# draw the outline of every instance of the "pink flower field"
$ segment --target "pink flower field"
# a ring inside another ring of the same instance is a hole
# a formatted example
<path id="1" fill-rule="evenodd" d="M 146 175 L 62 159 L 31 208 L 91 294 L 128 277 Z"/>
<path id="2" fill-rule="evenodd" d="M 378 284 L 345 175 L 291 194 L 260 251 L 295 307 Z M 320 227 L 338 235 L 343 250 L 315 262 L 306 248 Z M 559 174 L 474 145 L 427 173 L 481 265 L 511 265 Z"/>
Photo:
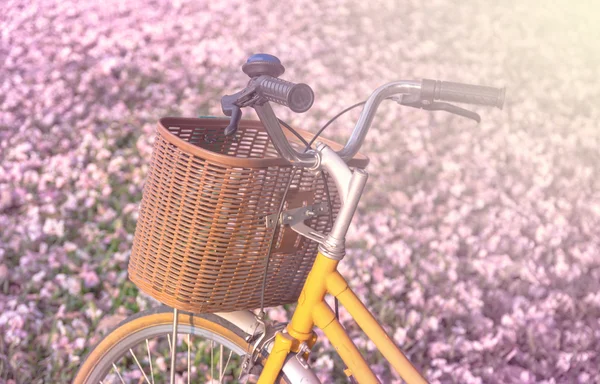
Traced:
<path id="1" fill-rule="evenodd" d="M 384 102 L 361 151 L 370 157 L 368 186 L 348 238 L 349 251 L 340 269 L 399 346 L 432 383 L 600 383 L 600 45 L 599 6 L 591 2 L 535 2 L 476 0 L 471 2 L 398 0 L 248 1 L 116 1 L 3 0 L 0 13 L 0 383 L 69 383 L 87 353 L 120 319 L 157 304 L 128 281 L 126 270 L 157 120 L 164 116 L 220 115 L 220 96 L 240 90 L 247 80 L 240 67 L 251 53 L 266 52 L 279 56 L 287 69 L 283 79 L 312 85 L 317 99 L 309 112 L 299 115 L 275 105 L 279 117 L 291 124 L 314 132 L 339 110 L 365 99 L 377 87 L 391 80 L 428 78 L 507 87 L 505 110 L 470 106 L 483 116 L 480 124 L 441 112 L 431 113 Z M 383 383 L 401 382 L 342 309 L 341 320 Z M 324 382 L 343 382 L 343 367 L 322 338 L 311 361 Z M 352 111 L 330 127 L 324 136 L 340 141 L 346 140 L 359 113 Z M 290 308 L 271 308 L 270 317 L 281 320 Z"/>

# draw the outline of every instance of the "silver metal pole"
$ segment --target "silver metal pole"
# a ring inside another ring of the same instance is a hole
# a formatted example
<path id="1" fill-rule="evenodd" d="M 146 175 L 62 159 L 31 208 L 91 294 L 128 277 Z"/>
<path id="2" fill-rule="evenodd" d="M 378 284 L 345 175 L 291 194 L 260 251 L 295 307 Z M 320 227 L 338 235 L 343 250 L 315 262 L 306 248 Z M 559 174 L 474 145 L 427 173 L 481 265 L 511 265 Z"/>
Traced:
<path id="1" fill-rule="evenodd" d="M 176 353 L 177 339 L 178 314 L 178 310 L 174 307 L 173 312 L 174 317 L 173 322 L 172 340 L 171 359 L 170 384 L 174 384 L 175 378 Z"/>

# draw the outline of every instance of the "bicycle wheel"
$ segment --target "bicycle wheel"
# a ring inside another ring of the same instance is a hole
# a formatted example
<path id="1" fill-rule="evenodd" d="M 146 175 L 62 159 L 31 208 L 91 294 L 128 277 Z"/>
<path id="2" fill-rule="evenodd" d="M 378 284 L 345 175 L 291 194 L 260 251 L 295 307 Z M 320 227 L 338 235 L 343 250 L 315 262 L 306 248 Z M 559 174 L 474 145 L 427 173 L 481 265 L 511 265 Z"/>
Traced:
<path id="1" fill-rule="evenodd" d="M 173 322 L 173 312 L 171 308 L 162 307 L 138 313 L 128 318 L 109 334 L 91 351 L 79 370 L 73 384 L 106 383 L 147 383 L 151 384 L 170 383 L 170 354 L 172 343 L 171 337 Z M 215 315 L 195 315 L 180 312 L 178 324 L 178 342 L 176 348 L 176 383 L 206 382 L 211 383 L 238 383 L 243 357 L 249 350 L 246 334 L 234 325 Z M 282 376 L 279 382 L 289 382 Z"/>

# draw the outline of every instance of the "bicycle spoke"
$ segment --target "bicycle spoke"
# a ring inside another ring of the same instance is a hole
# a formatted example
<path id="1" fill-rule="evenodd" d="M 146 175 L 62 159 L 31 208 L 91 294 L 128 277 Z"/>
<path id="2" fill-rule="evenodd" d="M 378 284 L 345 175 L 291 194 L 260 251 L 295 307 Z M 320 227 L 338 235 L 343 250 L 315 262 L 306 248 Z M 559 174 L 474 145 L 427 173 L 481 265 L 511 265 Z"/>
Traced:
<path id="1" fill-rule="evenodd" d="M 129 350 L 137 365 L 145 379 L 148 384 L 151 384 L 149 379 L 148 379 L 137 358 L 132 349 L 130 348 Z"/>
<path id="2" fill-rule="evenodd" d="M 220 378 L 219 384 L 222 384 L 222 377 L 223 377 L 227 367 L 229 363 L 233 353 L 233 351 L 230 351 L 227 361 L 225 365 L 225 366 L 220 374 L 221 380 Z"/>
<path id="3" fill-rule="evenodd" d="M 213 356 L 213 343 L 212 339 L 210 343 L 211 349 L 211 381 L 213 380 L 214 376 L 213 371 L 214 373 L 213 367 L 214 369 Z"/>
<path id="4" fill-rule="evenodd" d="M 219 383 L 221 383 L 223 374 L 222 372 L 223 368 L 223 345 L 220 345 L 219 362 Z"/>
<path id="5" fill-rule="evenodd" d="M 122 384 L 125 384 L 125 382 L 122 377 L 118 369 L 114 363 L 112 363 L 112 365 L 115 371 L 120 379 Z"/>
<path id="6" fill-rule="evenodd" d="M 187 378 L 188 384 L 190 384 L 191 370 L 191 351 L 190 353 L 191 347 L 190 338 L 190 334 L 187 334 L 188 355 L 188 376 Z"/>
<path id="7" fill-rule="evenodd" d="M 149 345 L 148 339 L 146 339 L 146 344 L 148 355 L 148 357 L 150 365 L 151 376 L 152 380 L 152 384 L 156 384 L 154 382 L 154 377 L 152 361 Z"/>

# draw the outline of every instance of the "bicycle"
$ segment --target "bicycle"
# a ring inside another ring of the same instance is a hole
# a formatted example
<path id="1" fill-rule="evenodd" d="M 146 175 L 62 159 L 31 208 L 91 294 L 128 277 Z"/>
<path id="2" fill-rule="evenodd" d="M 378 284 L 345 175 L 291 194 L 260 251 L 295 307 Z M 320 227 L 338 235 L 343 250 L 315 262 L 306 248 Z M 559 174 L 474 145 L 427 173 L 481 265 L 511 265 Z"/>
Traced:
<path id="1" fill-rule="evenodd" d="M 425 110 L 442 110 L 479 121 L 479 115 L 443 101 L 450 101 L 503 107 L 505 89 L 429 80 L 391 82 L 376 89 L 364 104 L 364 108 L 345 147 L 321 138 L 312 146 L 327 124 L 315 135 L 291 128 L 276 117 L 269 102 L 279 103 L 298 113 L 306 112 L 314 103 L 314 93 L 307 84 L 295 84 L 278 78 L 285 71 L 278 58 L 264 53 L 251 56 L 241 69 L 251 78 L 246 88 L 221 100 L 223 112 L 231 119 L 164 118 L 160 121 L 148 180 L 146 184 L 129 267 L 130 278 L 142 290 L 168 306 L 135 314 L 112 331 L 91 351 L 75 378 L 74 383 L 139 382 L 153 383 L 167 371 L 171 380 L 198 377 L 198 370 L 210 363 L 204 379 L 221 382 L 226 380 L 303 383 L 320 383 L 307 361 L 316 342 L 315 326 L 322 330 L 344 362 L 348 379 L 361 383 L 379 382 L 336 317 L 338 299 L 398 374 L 408 383 L 426 383 L 425 379 L 396 346 L 336 269 L 345 254 L 345 236 L 367 181 L 366 158 L 358 153 L 379 104 L 386 99 Z M 298 302 L 289 324 L 280 324 L 265 320 L 264 307 Z M 261 122 L 241 120 L 243 107 L 253 107 Z M 335 313 L 325 301 L 326 293 L 337 299 Z M 116 362 L 134 370 L 124 374 Z M 192 343 L 191 336 L 208 339 Z M 260 308 L 258 315 L 248 310 Z"/>

